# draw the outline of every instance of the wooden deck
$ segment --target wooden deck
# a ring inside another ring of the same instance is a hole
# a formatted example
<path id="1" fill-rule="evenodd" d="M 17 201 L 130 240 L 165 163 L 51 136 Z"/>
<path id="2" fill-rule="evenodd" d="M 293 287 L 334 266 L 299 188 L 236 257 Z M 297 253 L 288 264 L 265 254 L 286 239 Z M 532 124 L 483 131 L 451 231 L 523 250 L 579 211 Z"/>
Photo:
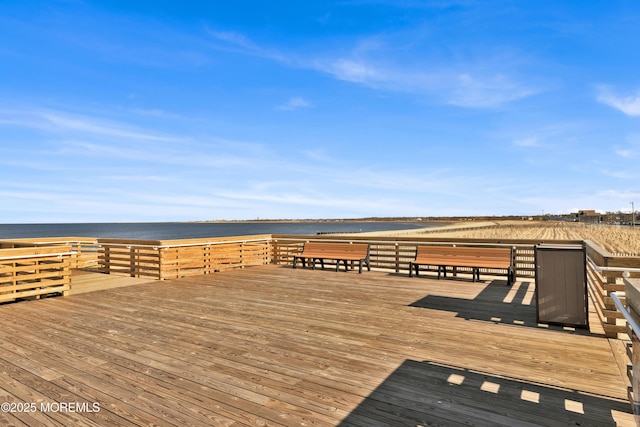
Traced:
<path id="1" fill-rule="evenodd" d="M 135 285 L 139 285 L 144 283 L 157 282 L 157 280 L 146 278 L 139 278 L 123 275 L 105 274 L 88 270 L 77 270 L 72 270 L 72 282 L 69 294 L 72 295 L 103 290 Z"/>
<path id="2" fill-rule="evenodd" d="M 388 426 L 467 425 L 486 426 L 569 425 L 594 426 L 635 425 L 626 396 L 626 388 L 608 339 L 593 333 L 536 325 L 532 282 L 516 282 L 513 288 L 504 286 L 504 277 L 494 281 L 448 280 L 373 272 L 336 272 L 269 265 L 162 282 L 152 282 L 68 296 L 0 305 L 0 402 L 30 404 L 26 412 L 0 413 L 0 425 L 94 425 L 294 426 Z"/>

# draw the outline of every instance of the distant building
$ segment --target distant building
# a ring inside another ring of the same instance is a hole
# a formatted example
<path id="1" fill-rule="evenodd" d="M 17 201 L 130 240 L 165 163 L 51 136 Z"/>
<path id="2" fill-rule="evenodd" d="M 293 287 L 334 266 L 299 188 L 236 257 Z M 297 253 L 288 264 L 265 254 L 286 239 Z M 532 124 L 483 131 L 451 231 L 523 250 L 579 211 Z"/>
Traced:
<path id="1" fill-rule="evenodd" d="M 576 213 L 572 214 L 577 222 L 594 224 L 598 224 L 603 222 L 603 216 L 599 213 L 594 210 L 580 210 Z"/>

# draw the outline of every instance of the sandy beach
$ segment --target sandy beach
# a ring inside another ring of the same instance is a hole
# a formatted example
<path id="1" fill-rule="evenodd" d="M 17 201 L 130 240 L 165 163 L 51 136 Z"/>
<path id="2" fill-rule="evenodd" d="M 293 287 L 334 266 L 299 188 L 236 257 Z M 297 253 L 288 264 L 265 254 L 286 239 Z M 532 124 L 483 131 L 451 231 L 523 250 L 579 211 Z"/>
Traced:
<path id="1" fill-rule="evenodd" d="M 458 233 L 470 228 L 471 229 L 475 229 L 486 228 L 500 225 L 501 221 L 462 221 L 434 227 L 427 227 L 411 229 L 359 233 L 359 235 L 398 237 L 415 237 L 427 235 L 433 235 L 449 233 Z M 510 221 L 502 221 L 506 223 Z"/>
<path id="2" fill-rule="evenodd" d="M 512 239 L 538 239 L 542 241 L 557 240 L 591 240 L 597 243 L 606 250 L 616 255 L 640 256 L 640 227 L 621 226 L 553 221 L 519 221 L 515 220 L 477 221 L 462 221 L 442 226 L 413 229 L 364 233 L 358 233 L 362 235 L 394 237 L 443 237 L 477 239 L 507 238 Z"/>

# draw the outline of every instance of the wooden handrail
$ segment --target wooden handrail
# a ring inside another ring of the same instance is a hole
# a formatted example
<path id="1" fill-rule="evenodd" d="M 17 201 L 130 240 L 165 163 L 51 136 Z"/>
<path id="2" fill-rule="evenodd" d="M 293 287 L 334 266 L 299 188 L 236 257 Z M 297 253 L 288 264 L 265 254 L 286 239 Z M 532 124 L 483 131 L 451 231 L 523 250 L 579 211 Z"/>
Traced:
<path id="1" fill-rule="evenodd" d="M 74 255 L 78 253 L 75 251 L 70 251 L 68 252 L 42 253 L 40 254 L 21 255 L 5 256 L 0 256 L 0 261 L 10 260 L 15 259 L 26 259 L 37 258 L 50 257 L 54 256 L 56 257 L 60 257 L 68 255 Z"/>
<path id="2" fill-rule="evenodd" d="M 311 238 L 308 237 L 304 238 L 274 237 L 271 239 L 276 242 L 279 240 L 307 242 L 311 241 L 326 242 L 355 243 L 353 242 L 375 244 L 389 244 L 391 243 L 407 245 L 421 245 L 427 242 L 432 245 L 456 246 L 454 245 L 476 246 L 505 247 L 531 247 L 531 244 L 519 243 L 488 243 L 478 242 L 442 241 L 432 242 L 428 240 L 416 241 L 399 238 L 391 240 L 367 239 L 357 239 Z"/>
<path id="3" fill-rule="evenodd" d="M 272 240 L 270 238 L 265 238 L 261 239 L 253 239 L 235 240 L 213 241 L 206 241 L 189 243 L 179 244 L 156 245 L 142 244 L 112 243 L 106 242 L 98 243 L 97 246 L 102 247 L 106 246 L 113 247 L 123 247 L 130 248 L 134 247 L 139 248 L 164 249 L 169 248 L 188 247 L 197 246 L 218 245 L 236 243 L 261 242 Z"/>

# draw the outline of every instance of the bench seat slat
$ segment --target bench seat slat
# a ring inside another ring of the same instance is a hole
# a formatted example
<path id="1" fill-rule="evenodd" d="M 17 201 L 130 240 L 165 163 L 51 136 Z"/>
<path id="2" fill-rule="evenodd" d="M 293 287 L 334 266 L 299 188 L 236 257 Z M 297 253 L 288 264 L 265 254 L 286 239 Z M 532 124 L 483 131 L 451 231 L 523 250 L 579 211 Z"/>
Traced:
<path id="1" fill-rule="evenodd" d="M 426 257 L 422 258 L 417 258 L 413 262 L 414 264 L 435 265 L 440 265 L 464 267 L 473 267 L 496 268 L 509 268 L 511 264 L 510 261 L 505 260 L 493 259 L 469 258 L 455 257 Z"/>

